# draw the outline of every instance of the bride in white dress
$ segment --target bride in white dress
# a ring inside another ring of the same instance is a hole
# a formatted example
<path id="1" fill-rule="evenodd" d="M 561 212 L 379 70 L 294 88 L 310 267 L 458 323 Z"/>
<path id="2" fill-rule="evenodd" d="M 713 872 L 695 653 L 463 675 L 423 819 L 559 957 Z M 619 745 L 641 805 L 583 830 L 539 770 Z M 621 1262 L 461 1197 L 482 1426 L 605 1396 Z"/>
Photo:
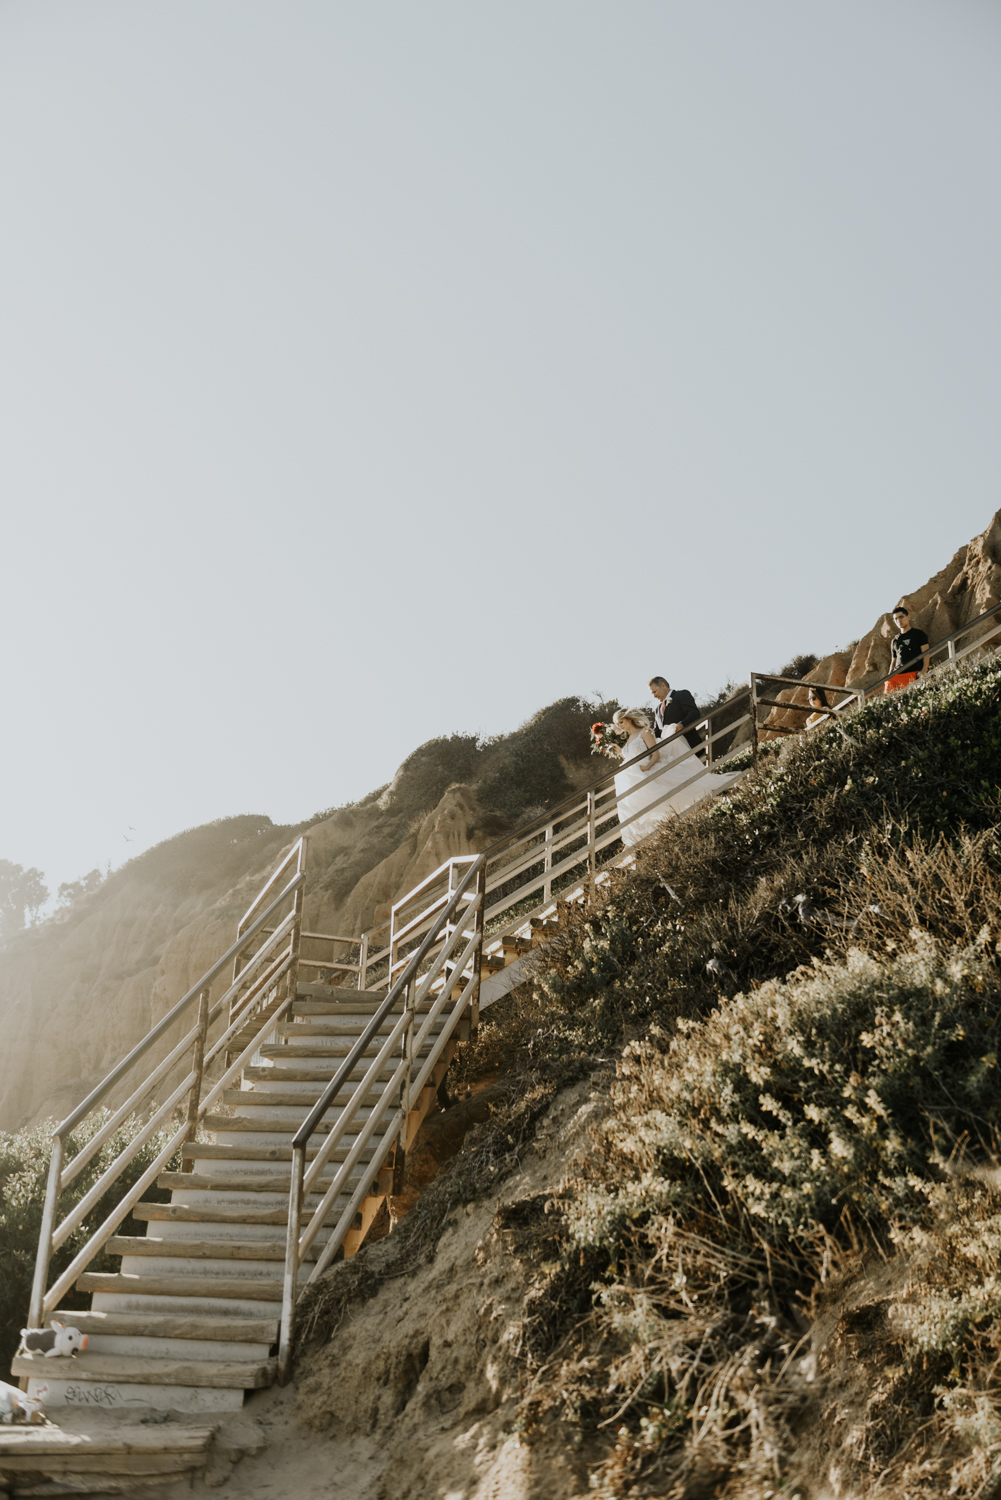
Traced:
<path id="1" fill-rule="evenodd" d="M 663 777 L 651 777 L 649 773 L 659 764 L 661 758 L 653 732 L 653 718 L 645 707 L 616 711 L 613 720 L 614 726 L 630 736 L 618 753 L 624 763 L 633 760 L 646 749 L 650 752 L 645 759 L 616 772 L 614 780 L 620 824 L 635 819 L 622 829 L 623 844 L 630 848 L 647 838 L 671 811 L 666 801 L 649 813 L 643 810 L 659 800 L 669 788 L 661 784 Z"/>
<path id="2" fill-rule="evenodd" d="M 615 782 L 620 824 L 626 824 L 621 835 L 625 847 L 632 847 L 649 837 L 666 818 L 679 813 L 705 797 L 722 791 L 738 779 L 741 773 L 716 774 L 707 770 L 680 732 L 657 741 L 654 736 L 652 715 L 644 707 L 616 711 L 613 721 L 618 728 L 628 733 L 629 739 L 619 752 L 624 763 L 634 759 L 646 749 L 651 752 L 645 759 L 616 773 Z"/>

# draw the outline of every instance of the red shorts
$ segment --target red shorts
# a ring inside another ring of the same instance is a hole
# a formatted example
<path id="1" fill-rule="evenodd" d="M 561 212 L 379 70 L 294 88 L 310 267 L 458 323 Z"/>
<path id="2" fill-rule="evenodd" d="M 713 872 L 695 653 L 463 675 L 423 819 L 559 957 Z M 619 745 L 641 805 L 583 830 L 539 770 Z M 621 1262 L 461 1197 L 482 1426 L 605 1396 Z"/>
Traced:
<path id="1" fill-rule="evenodd" d="M 884 682 L 884 694 L 904 688 L 917 679 L 918 672 L 904 672 L 891 677 Z"/>

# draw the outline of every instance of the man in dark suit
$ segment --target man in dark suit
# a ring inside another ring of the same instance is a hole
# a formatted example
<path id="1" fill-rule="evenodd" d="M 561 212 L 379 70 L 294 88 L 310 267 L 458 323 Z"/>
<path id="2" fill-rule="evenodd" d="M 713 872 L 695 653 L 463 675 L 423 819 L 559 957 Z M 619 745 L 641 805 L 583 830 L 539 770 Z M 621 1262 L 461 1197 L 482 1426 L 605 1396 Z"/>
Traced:
<path id="1" fill-rule="evenodd" d="M 686 689 L 673 689 L 663 676 L 655 676 L 648 681 L 651 692 L 658 701 L 654 717 L 654 735 L 659 739 L 667 732 L 672 732 L 675 725 L 692 725 L 701 716 L 692 694 Z M 695 749 L 703 742 L 696 729 L 688 729 L 684 736 L 690 746 Z"/>

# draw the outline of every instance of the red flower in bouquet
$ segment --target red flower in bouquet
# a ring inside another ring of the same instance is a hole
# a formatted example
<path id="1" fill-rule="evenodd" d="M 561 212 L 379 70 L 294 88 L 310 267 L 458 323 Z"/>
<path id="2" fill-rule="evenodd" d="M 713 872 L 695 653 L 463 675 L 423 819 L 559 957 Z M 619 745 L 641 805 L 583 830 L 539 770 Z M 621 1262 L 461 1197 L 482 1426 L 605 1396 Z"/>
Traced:
<path id="1" fill-rule="evenodd" d="M 597 723 L 591 727 L 591 753 L 598 753 L 614 759 L 619 759 L 618 749 L 627 742 L 628 735 L 613 724 Z"/>

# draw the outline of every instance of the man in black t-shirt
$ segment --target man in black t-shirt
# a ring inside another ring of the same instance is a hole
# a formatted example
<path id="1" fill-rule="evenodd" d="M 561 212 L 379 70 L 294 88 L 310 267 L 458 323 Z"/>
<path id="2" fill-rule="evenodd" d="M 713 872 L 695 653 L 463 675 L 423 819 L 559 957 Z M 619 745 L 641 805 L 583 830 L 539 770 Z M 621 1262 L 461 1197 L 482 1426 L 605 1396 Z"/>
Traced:
<path id="1" fill-rule="evenodd" d="M 927 670 L 930 645 L 929 638 L 925 632 L 916 626 L 912 626 L 910 613 L 906 606 L 900 605 L 893 612 L 893 619 L 899 633 L 891 639 L 891 675 L 884 684 L 884 694 L 906 686 L 914 681 Z"/>

